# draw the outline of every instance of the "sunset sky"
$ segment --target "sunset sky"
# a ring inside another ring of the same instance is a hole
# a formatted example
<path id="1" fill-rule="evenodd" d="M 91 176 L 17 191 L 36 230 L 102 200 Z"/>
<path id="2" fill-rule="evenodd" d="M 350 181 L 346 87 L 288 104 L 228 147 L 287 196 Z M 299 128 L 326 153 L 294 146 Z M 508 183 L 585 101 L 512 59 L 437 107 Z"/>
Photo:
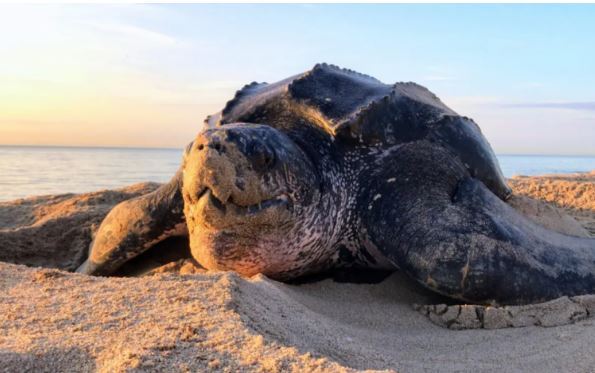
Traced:
<path id="1" fill-rule="evenodd" d="M 181 147 L 194 137 L 206 115 L 220 109 L 239 87 L 254 80 L 272 82 L 311 68 L 316 62 L 328 62 L 372 75 L 385 82 L 415 81 L 429 88 L 458 113 L 475 118 L 498 154 L 595 154 L 595 6 L 517 5 L 224 5 L 34 5 L 26 6 L 0 5 L 0 144 L 20 144 L 167 147 Z"/>

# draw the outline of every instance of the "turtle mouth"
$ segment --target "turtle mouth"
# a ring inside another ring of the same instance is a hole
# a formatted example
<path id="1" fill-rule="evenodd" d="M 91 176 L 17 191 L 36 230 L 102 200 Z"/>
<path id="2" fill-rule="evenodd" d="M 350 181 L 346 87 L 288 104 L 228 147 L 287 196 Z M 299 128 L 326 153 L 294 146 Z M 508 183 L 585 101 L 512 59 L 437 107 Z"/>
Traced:
<path id="1" fill-rule="evenodd" d="M 203 191 L 199 195 L 197 199 L 199 205 L 208 206 L 215 209 L 224 214 L 230 213 L 234 215 L 247 216 L 263 213 L 274 208 L 285 208 L 290 209 L 292 204 L 287 194 L 282 193 L 272 198 L 266 199 L 254 204 L 248 205 L 237 204 L 231 195 L 225 202 L 218 199 L 209 187 L 205 187 Z"/>

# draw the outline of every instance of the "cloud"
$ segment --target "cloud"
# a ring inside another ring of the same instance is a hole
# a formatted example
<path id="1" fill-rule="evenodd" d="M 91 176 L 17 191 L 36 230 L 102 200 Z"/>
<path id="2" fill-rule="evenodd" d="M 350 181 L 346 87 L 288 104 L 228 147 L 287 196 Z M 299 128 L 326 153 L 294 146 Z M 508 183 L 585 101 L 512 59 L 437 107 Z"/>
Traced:
<path id="1" fill-rule="evenodd" d="M 146 28 L 122 23 L 109 23 L 85 22 L 89 25 L 97 29 L 129 38 L 143 41 L 149 43 L 167 46 L 171 46 L 180 44 L 179 40 L 173 37 L 163 33 Z"/>
<path id="2" fill-rule="evenodd" d="M 445 96 L 440 99 L 446 103 L 450 105 L 473 106 L 496 106 L 497 104 L 502 102 L 502 98 L 495 96 Z"/>
<path id="3" fill-rule="evenodd" d="M 506 100 L 501 97 L 491 96 L 455 96 L 449 97 L 447 96 L 442 100 L 450 105 L 485 107 L 516 109 L 554 109 L 570 110 L 586 112 L 595 112 L 595 101 L 556 102 L 506 102 Z"/>
<path id="4" fill-rule="evenodd" d="M 426 76 L 422 77 L 422 80 L 427 81 L 452 81 L 456 80 L 456 78 L 452 76 L 444 75 L 428 75 L 430 76 Z"/>
<path id="5" fill-rule="evenodd" d="M 524 103 L 502 104 L 499 106 L 510 108 L 532 108 L 555 109 L 563 109 L 583 111 L 595 111 L 595 102 L 534 102 L 532 103 Z"/>

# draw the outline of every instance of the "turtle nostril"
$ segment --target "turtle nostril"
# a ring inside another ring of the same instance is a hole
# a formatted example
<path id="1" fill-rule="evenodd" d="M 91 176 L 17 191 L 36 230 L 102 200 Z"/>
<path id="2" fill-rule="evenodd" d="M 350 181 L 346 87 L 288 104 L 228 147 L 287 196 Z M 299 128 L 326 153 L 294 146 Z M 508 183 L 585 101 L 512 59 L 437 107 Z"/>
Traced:
<path id="1" fill-rule="evenodd" d="M 198 148 L 200 150 L 207 148 L 212 149 L 219 153 L 223 153 L 225 150 L 225 148 L 221 141 L 218 137 L 212 137 L 204 144 L 200 144 Z"/>
<path id="2" fill-rule="evenodd" d="M 268 169 L 272 168 L 275 162 L 275 155 L 273 151 L 267 146 L 263 143 L 258 141 L 254 141 L 251 145 L 248 152 L 248 155 L 252 161 L 255 166 L 260 169 Z"/>

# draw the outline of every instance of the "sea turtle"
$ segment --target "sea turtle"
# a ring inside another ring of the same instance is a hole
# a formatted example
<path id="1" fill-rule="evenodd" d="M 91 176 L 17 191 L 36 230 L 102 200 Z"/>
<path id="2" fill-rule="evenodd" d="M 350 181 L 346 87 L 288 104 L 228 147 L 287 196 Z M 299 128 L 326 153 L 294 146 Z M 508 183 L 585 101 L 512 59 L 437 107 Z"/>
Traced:
<path id="1" fill-rule="evenodd" d="M 519 304 L 537 302 L 562 296 L 595 293 L 595 240 L 561 235 L 533 223 L 505 203 L 510 192 L 492 149 L 475 122 L 454 112 L 427 89 L 414 83 L 385 84 L 369 76 L 325 64 L 318 64 L 312 70 L 272 84 L 252 83 L 242 88 L 221 112 L 207 118 L 198 136 L 186 149 L 182 165 L 171 181 L 154 192 L 119 204 L 105 217 L 91 246 L 89 258 L 77 271 L 104 276 L 165 238 L 175 234 L 188 234 L 193 257 L 206 269 L 233 270 L 248 276 L 260 273 L 282 281 L 335 268 L 361 268 L 398 269 L 427 288 L 451 298 L 482 304 Z"/>

